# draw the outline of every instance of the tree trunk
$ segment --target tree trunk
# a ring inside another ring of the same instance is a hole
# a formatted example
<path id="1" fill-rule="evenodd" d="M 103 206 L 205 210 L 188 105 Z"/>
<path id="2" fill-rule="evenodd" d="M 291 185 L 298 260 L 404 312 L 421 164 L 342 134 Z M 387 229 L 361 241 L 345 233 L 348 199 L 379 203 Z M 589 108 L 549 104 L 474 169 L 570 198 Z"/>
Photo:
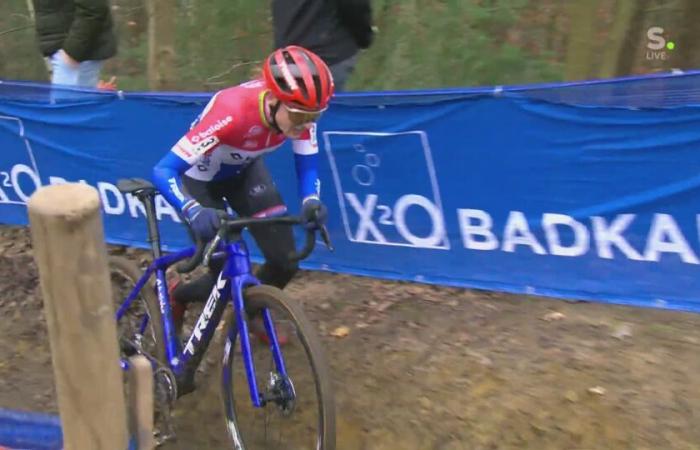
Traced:
<path id="1" fill-rule="evenodd" d="M 148 19 L 148 64 L 147 68 L 149 89 L 154 90 L 171 90 L 175 88 L 174 78 L 175 46 L 175 36 L 177 9 L 177 3 L 173 0 L 146 0 Z"/>
<path id="2" fill-rule="evenodd" d="M 557 34 L 558 29 L 557 27 L 557 23 L 559 16 L 558 11 L 556 6 L 550 6 L 548 14 L 547 23 L 545 29 L 545 47 L 546 51 L 551 53 L 556 54 L 557 50 Z"/>
<path id="3" fill-rule="evenodd" d="M 27 0 L 27 4 L 29 15 L 30 18 L 33 23 L 34 21 L 34 17 L 35 13 L 34 8 L 32 1 L 33 0 Z"/>
<path id="4" fill-rule="evenodd" d="M 593 73 L 593 59 L 596 41 L 595 31 L 595 25 L 597 21 L 596 14 L 599 0 L 589 0 L 587 1 L 578 1 L 570 3 L 569 15 L 571 21 L 571 31 L 568 44 L 565 65 L 565 76 L 566 80 L 577 80 L 589 78 Z"/>
<path id="5" fill-rule="evenodd" d="M 639 62 L 638 50 L 640 45 L 644 45 L 647 41 L 646 32 L 644 25 L 645 16 L 650 0 L 634 0 L 634 10 L 629 21 L 628 32 L 625 36 L 618 56 L 615 76 L 626 76 L 632 74 L 634 69 L 635 63 Z"/>
<path id="6" fill-rule="evenodd" d="M 670 35 L 669 40 L 674 42 L 677 47 L 673 50 L 667 51 L 670 57 L 669 63 L 673 68 L 690 69 L 695 69 L 700 68 L 700 26 L 698 26 L 700 19 L 700 2 L 697 0 L 685 0 L 683 7 L 683 18 L 681 22 L 680 33 Z M 673 38 L 677 36 L 677 40 Z"/>
<path id="7" fill-rule="evenodd" d="M 613 26 L 608 37 L 603 58 L 599 74 L 601 78 L 607 78 L 614 77 L 617 73 L 617 65 L 624 47 L 625 37 L 629 34 L 631 23 L 635 9 L 636 0 L 618 0 L 615 10 Z"/>

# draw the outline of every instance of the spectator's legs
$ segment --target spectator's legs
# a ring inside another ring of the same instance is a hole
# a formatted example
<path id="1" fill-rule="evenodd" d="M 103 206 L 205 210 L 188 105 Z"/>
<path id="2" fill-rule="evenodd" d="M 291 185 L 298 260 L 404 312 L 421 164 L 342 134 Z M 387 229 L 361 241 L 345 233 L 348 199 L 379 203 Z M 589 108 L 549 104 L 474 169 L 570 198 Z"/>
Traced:
<path id="1" fill-rule="evenodd" d="M 336 92 L 343 91 L 348 78 L 352 72 L 353 72 L 358 59 L 358 55 L 356 54 L 351 57 L 330 66 L 329 67 L 333 77 Z"/>
<path id="2" fill-rule="evenodd" d="M 76 67 L 67 64 L 57 52 L 50 58 L 52 70 L 52 84 L 67 85 L 71 86 L 95 88 L 98 83 L 101 69 L 103 61 L 85 61 L 81 63 Z"/>
<path id="3" fill-rule="evenodd" d="M 100 78 L 100 72 L 104 61 L 90 60 L 89 61 L 85 61 L 80 64 L 79 71 L 78 85 L 92 88 L 97 86 Z"/>

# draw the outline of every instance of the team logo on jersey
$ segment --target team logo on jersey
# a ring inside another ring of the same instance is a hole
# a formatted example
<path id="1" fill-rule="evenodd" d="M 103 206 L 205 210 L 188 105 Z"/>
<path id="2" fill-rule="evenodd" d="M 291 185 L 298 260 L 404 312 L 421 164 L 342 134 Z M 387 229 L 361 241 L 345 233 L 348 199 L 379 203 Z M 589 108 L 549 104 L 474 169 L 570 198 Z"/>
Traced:
<path id="1" fill-rule="evenodd" d="M 208 155 L 204 155 L 200 161 L 196 164 L 197 169 L 201 172 L 205 172 L 209 171 L 209 167 L 211 162 L 211 157 Z"/>
<path id="2" fill-rule="evenodd" d="M 262 194 L 266 191 L 267 187 L 265 184 L 260 184 L 253 186 L 249 191 L 249 195 L 254 197 L 258 196 Z"/>
<path id="3" fill-rule="evenodd" d="M 205 153 L 209 150 L 219 142 L 219 139 L 215 136 L 211 136 L 197 145 L 197 149 L 196 154 Z"/>
<path id="4" fill-rule="evenodd" d="M 192 160 L 199 156 L 199 145 L 194 145 L 187 137 L 183 137 L 172 147 L 172 151 L 181 158 L 188 162 L 192 162 Z M 208 145 L 212 144 L 206 141 L 204 143 Z"/>
<path id="5" fill-rule="evenodd" d="M 173 152 L 182 158 L 186 160 L 193 157 L 192 149 L 192 145 L 187 140 L 185 145 L 179 142 L 172 148 Z"/>
<path id="6" fill-rule="evenodd" d="M 172 178 L 168 179 L 168 183 L 170 187 L 172 192 L 175 196 L 178 199 L 183 202 L 185 201 L 185 197 L 181 191 L 178 185 L 176 178 Z"/>
<path id="7" fill-rule="evenodd" d="M 193 158 L 195 159 L 200 156 L 204 155 L 218 145 L 219 139 L 215 136 L 211 136 L 206 139 L 197 143 L 194 143 L 186 137 L 181 138 L 178 142 L 172 149 L 173 152 L 188 162 L 192 162 Z"/>
<path id="8" fill-rule="evenodd" d="M 317 137 L 317 128 L 315 123 L 309 131 L 310 141 L 311 145 L 315 150 L 318 146 Z"/>
<path id="9" fill-rule="evenodd" d="M 216 122 L 203 131 L 201 131 L 192 136 L 190 139 L 193 144 L 196 144 L 212 135 L 226 126 L 230 124 L 233 120 L 232 116 L 229 115 L 222 119 L 217 120 Z"/>

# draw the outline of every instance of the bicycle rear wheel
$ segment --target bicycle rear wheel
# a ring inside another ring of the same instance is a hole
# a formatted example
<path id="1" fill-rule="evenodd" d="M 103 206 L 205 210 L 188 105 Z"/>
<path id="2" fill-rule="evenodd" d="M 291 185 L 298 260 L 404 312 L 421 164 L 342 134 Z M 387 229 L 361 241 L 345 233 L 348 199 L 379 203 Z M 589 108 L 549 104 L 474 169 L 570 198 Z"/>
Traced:
<path id="1" fill-rule="evenodd" d="M 161 363 L 165 363 L 165 349 L 161 316 L 158 300 L 152 284 L 147 283 L 141 290 L 136 298 L 117 323 L 117 330 L 121 354 L 123 358 L 142 352 Z M 141 276 L 141 272 L 134 263 L 122 257 L 110 256 L 109 265 L 113 299 L 116 311 L 131 292 Z"/>
<path id="2" fill-rule="evenodd" d="M 306 317 L 300 305 L 292 301 L 280 290 L 274 287 L 261 285 L 248 288 L 244 294 L 247 311 L 259 318 L 264 308 L 269 310 L 278 329 L 287 336 L 288 342 L 281 348 L 288 378 L 284 380 L 276 367 L 270 347 L 255 336 L 251 336 L 251 349 L 256 371 L 256 379 L 261 395 L 268 397 L 276 396 L 279 400 L 270 400 L 260 408 L 253 407 L 241 353 L 234 348 L 238 337 L 234 314 L 229 315 L 228 329 L 234 337 L 234 342 L 224 350 L 222 377 L 222 395 L 229 433 L 234 449 L 295 450 L 335 450 L 335 405 L 330 373 L 320 341 L 312 325 Z"/>
<path id="3" fill-rule="evenodd" d="M 158 298 L 153 283 L 147 282 L 116 324 L 121 358 L 125 360 L 136 354 L 143 354 L 153 362 L 155 367 L 154 375 L 155 385 L 154 423 L 156 440 L 159 444 L 174 437 L 174 432 L 170 419 L 170 411 L 177 396 L 177 383 L 172 373 L 167 367 L 164 334 Z M 109 265 L 115 313 L 130 294 L 142 275 L 136 264 L 125 258 L 110 255 Z M 124 377 L 124 392 L 128 399 L 130 394 L 126 377 Z"/>

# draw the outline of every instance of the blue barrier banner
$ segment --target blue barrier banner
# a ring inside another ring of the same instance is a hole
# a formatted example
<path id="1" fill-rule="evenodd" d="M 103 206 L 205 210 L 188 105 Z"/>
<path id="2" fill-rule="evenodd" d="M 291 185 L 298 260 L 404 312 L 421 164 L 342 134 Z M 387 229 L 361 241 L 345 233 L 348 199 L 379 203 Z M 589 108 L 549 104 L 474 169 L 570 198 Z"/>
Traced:
<path id="1" fill-rule="evenodd" d="M 17 449 L 48 450 L 59 450 L 63 448 L 62 442 L 63 438 L 59 416 L 49 414 L 11 410 L 0 408 L 0 448 Z"/>
<path id="2" fill-rule="evenodd" d="M 319 124 L 322 195 L 330 210 L 329 226 L 336 251 L 332 253 L 319 246 L 304 267 L 388 278 L 700 312 L 700 72 L 588 83 L 415 92 L 339 94 Z M 183 134 L 212 94 L 142 93 L 49 90 L 48 86 L 5 81 L 0 86 L 0 222 L 12 224 L 27 224 L 25 201 L 38 186 L 80 180 L 96 187 L 102 197 L 107 238 L 109 242 L 145 246 L 146 232 L 143 209 L 134 198 L 121 194 L 114 185 L 120 177 L 150 177 L 151 167 Z M 299 209 L 291 147 L 287 145 L 265 158 L 292 212 Z M 159 197 L 157 207 L 164 241 L 171 250 L 189 244 L 174 211 Z"/>

